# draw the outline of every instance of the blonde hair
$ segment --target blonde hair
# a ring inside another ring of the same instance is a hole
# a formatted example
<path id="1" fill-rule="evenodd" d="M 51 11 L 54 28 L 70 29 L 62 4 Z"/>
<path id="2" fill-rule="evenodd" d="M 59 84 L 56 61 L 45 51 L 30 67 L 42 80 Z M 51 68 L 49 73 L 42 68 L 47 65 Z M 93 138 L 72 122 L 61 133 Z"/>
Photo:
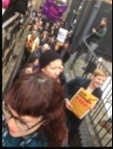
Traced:
<path id="1" fill-rule="evenodd" d="M 100 76 L 107 77 L 107 72 L 105 70 L 98 68 L 94 70 L 93 75 L 96 76 Z"/>

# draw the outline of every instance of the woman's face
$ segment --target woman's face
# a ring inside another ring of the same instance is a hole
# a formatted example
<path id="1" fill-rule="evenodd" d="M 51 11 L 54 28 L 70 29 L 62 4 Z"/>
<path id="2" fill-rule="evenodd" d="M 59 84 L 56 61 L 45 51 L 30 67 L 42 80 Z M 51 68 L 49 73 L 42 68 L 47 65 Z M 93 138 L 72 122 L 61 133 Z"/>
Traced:
<path id="1" fill-rule="evenodd" d="M 36 59 L 33 64 L 35 65 L 33 66 L 37 66 L 39 63 L 39 59 Z"/>
<path id="2" fill-rule="evenodd" d="M 29 74 L 33 73 L 33 71 L 31 67 L 27 67 L 26 69 L 25 67 L 25 73 Z"/>
<path id="3" fill-rule="evenodd" d="M 42 121 L 40 120 L 42 120 L 42 116 L 41 116 L 37 118 L 29 116 L 20 116 L 15 112 L 17 111 L 14 111 L 10 106 L 6 107 L 8 108 L 7 110 L 9 111 L 12 117 L 9 119 L 6 118 L 6 120 L 8 127 L 10 135 L 14 137 L 24 137 L 34 132 L 42 125 Z M 23 128 L 25 128 L 25 126 L 26 126 L 31 129 L 28 130 L 24 130 L 26 129 L 23 130 Z M 31 128 L 30 127 L 31 127 L 33 128 Z"/>
<path id="4" fill-rule="evenodd" d="M 92 83 L 95 88 L 99 88 L 102 87 L 102 86 L 104 83 L 106 79 L 107 78 L 102 76 L 96 75 L 98 76 L 94 76 L 92 79 Z"/>
<path id="5" fill-rule="evenodd" d="M 47 29 L 50 25 L 50 23 L 48 21 L 46 24 Z"/>
<path id="6" fill-rule="evenodd" d="M 37 32 L 36 31 L 32 31 L 31 35 L 32 33 L 32 37 L 33 39 L 37 37 Z"/>
<path id="7" fill-rule="evenodd" d="M 33 25 L 33 30 L 36 31 L 38 30 L 38 26 L 37 25 Z"/>
<path id="8" fill-rule="evenodd" d="M 64 46 L 65 50 L 66 49 L 69 47 L 69 43 L 65 43 Z"/>
<path id="9" fill-rule="evenodd" d="M 60 74 L 63 70 L 63 68 L 62 61 L 59 59 L 57 59 L 49 63 L 46 67 L 42 68 L 42 70 L 44 73 L 45 74 L 53 78 L 54 79 L 58 79 L 58 78 Z"/>

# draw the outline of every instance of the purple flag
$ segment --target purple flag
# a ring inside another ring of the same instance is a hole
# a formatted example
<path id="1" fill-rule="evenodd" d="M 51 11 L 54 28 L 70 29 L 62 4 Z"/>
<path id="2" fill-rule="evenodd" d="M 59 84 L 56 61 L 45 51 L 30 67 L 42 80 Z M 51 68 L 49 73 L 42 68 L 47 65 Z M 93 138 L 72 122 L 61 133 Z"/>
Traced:
<path id="1" fill-rule="evenodd" d="M 66 4 L 65 6 L 60 6 L 54 3 L 54 0 L 46 0 L 46 3 L 45 3 L 43 8 L 42 11 L 43 14 L 52 21 L 55 22 L 58 20 L 59 20 L 59 19 L 62 15 L 66 9 L 67 8 Z"/>

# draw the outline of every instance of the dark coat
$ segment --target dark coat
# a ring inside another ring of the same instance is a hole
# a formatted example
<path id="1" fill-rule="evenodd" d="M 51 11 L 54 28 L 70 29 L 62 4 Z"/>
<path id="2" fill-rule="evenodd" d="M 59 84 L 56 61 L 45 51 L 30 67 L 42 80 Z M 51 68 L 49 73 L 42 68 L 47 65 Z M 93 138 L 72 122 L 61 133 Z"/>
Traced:
<path id="1" fill-rule="evenodd" d="M 89 85 L 91 80 L 89 79 L 78 77 L 74 79 L 73 80 L 66 83 L 64 88 L 65 94 L 65 98 L 69 98 L 69 99 L 82 87 L 86 89 Z M 76 133 L 76 132 L 78 129 L 81 123 L 84 119 L 84 118 L 80 120 L 76 115 L 75 117 L 75 114 L 71 112 L 71 111 L 66 108 L 67 120 L 67 127 L 68 127 L 70 132 L 72 133 Z M 100 99 L 101 99 L 102 94 L 102 90 L 99 88 L 96 89 L 91 93 L 96 96 Z"/>
<path id="2" fill-rule="evenodd" d="M 4 13 L 2 17 L 2 23 L 3 23 L 13 16 L 15 13 L 16 12 L 18 12 L 22 14 L 25 14 L 26 9 L 27 11 L 28 0 L 10 0 L 9 6 L 8 7 Z"/>
<path id="3" fill-rule="evenodd" d="M 65 89 L 65 97 L 67 98 L 71 98 L 82 86 L 85 90 L 87 88 L 90 83 L 91 80 L 89 79 L 78 77 L 66 83 L 65 86 L 64 91 Z M 102 95 L 102 90 L 99 88 L 96 89 L 91 93 L 96 96 L 100 99 Z"/>

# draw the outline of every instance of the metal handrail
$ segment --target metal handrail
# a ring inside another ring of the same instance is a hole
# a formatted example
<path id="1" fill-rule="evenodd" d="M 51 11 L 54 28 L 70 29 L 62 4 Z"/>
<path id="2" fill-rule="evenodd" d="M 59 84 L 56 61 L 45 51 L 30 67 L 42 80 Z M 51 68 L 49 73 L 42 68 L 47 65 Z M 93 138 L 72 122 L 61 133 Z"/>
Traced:
<path id="1" fill-rule="evenodd" d="M 92 34 L 90 34 L 88 35 L 83 38 L 83 42 L 86 46 L 88 49 L 89 50 L 90 50 L 91 52 L 90 47 L 87 42 L 86 39 L 90 37 Z"/>
<path id="2" fill-rule="evenodd" d="M 20 16 L 20 13 L 16 13 L 15 15 L 10 18 L 2 24 L 2 29 L 4 29 L 6 27 L 16 19 Z"/>
<path id="3" fill-rule="evenodd" d="M 94 55 L 97 60 L 98 58 L 92 50 L 91 52 L 91 49 L 88 43 L 87 44 L 87 39 L 92 35 L 94 34 L 92 33 L 88 35 L 83 38 L 83 42 L 89 51 Z M 101 63 L 106 70 L 111 77 L 112 75 L 110 71 L 109 71 L 105 65 L 105 63 L 104 65 L 102 61 Z"/>
<path id="4" fill-rule="evenodd" d="M 2 24 L 2 29 L 4 29 L 6 27 L 16 19 L 22 14 L 18 12 L 15 12 L 15 15 L 10 18 Z M 28 7 L 28 10 L 31 6 L 32 8 L 32 4 L 31 3 Z"/>
<path id="5" fill-rule="evenodd" d="M 25 39 L 24 34 L 24 33 L 26 34 L 29 29 L 26 28 L 29 18 L 29 16 L 23 16 L 25 20 L 22 25 L 20 22 L 20 18 L 21 14 L 19 13 L 15 13 L 15 15 L 10 18 L 2 24 L 2 30 L 3 40 L 2 38 L 3 46 L 2 63 L 3 69 L 2 67 L 3 83 L 3 88 L 2 93 L 3 91 L 3 96 L 5 96 L 10 86 L 11 85 L 14 78 L 20 66 L 21 61 L 23 56 L 24 50 L 24 46 L 23 48 L 24 43 L 22 43 L 21 39 Z M 28 8 L 29 9 L 31 14 L 32 5 L 28 6 Z M 16 56 L 16 61 L 14 61 L 14 57 Z M 11 67 L 9 67 L 10 65 L 11 63 Z M 25 30 L 26 32 L 26 33 L 24 32 Z"/>

